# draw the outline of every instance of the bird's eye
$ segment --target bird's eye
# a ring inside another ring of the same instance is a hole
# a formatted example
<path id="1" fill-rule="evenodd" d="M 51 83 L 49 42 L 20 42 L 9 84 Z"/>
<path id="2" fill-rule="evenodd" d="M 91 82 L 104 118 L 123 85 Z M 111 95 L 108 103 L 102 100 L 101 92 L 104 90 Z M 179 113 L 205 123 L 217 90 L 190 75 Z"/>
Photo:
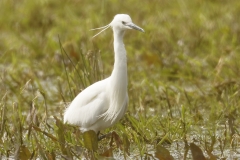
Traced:
<path id="1" fill-rule="evenodd" d="M 122 20 L 122 24 L 126 25 L 125 24 L 127 23 L 123 21 Z"/>

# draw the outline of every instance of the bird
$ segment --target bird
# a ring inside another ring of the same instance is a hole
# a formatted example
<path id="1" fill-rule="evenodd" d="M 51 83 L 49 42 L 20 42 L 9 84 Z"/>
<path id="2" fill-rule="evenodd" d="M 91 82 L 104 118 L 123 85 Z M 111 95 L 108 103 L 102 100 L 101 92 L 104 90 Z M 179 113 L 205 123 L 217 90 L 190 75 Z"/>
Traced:
<path id="1" fill-rule="evenodd" d="M 66 109 L 64 113 L 64 122 L 71 125 L 75 125 L 79 126 L 81 132 L 92 130 L 96 133 L 99 133 L 100 131 L 110 127 L 117 123 L 124 115 L 127 109 L 129 99 L 128 96 L 127 85 L 128 87 L 127 62 L 127 55 L 125 47 L 123 41 L 124 34 L 126 30 L 133 29 L 144 32 L 144 30 L 132 22 L 132 20 L 130 16 L 126 14 L 116 14 L 110 24 L 103 27 L 97 28 L 91 30 L 102 29 L 99 33 L 92 37 L 95 37 L 110 27 L 111 27 L 113 31 L 114 43 L 113 41 L 114 49 L 114 64 L 113 69 L 111 75 L 107 78 L 103 80 L 96 82 L 89 86 L 77 95 Z"/>

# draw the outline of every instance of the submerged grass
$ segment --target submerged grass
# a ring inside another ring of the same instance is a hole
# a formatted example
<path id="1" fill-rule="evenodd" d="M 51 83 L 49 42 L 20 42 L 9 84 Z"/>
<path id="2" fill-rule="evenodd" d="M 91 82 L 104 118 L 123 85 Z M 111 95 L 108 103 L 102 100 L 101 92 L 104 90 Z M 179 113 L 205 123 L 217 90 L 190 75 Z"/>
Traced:
<path id="1" fill-rule="evenodd" d="M 230 2 L 212 0 L 208 1 L 173 0 L 165 1 L 160 0 L 140 2 L 133 0 L 127 2 L 115 1 L 97 1 L 93 4 L 88 1 L 56 1 L 50 0 L 40 1 L 21 0 L 17 2 L 13 1 L 1 0 L 0 5 L 0 106 L 0 158 L 31 159 L 71 159 L 111 157 L 118 159 L 139 159 L 143 158 L 176 159 L 196 159 L 195 154 L 203 151 L 204 156 L 210 159 L 224 158 L 239 159 L 239 139 L 240 75 L 240 25 L 237 21 L 240 9 L 240 2 L 236 0 Z M 130 100 L 127 114 L 119 123 L 103 132 L 104 133 L 115 131 L 113 143 L 109 143 L 110 139 L 105 139 L 99 142 L 97 152 L 93 153 L 84 147 L 83 136 L 77 127 L 62 124 L 63 114 L 66 106 L 78 93 L 91 84 L 110 75 L 113 64 L 112 34 L 109 30 L 101 36 L 91 40 L 94 33 L 87 30 L 108 24 L 116 13 L 128 13 L 136 24 L 145 29 L 145 34 L 129 31 L 125 37 L 125 43 L 128 54 L 129 96 Z"/>

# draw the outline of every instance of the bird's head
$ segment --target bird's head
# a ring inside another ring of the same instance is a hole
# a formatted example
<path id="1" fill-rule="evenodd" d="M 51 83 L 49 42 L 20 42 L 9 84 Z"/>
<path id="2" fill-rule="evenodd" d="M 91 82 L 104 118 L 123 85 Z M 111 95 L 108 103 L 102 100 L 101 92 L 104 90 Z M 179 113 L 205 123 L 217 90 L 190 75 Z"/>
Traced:
<path id="1" fill-rule="evenodd" d="M 112 22 L 109 25 L 113 28 L 115 28 L 119 30 L 123 30 L 123 31 L 127 29 L 133 29 L 138 30 L 142 32 L 144 32 L 144 30 L 138 26 L 133 23 L 130 16 L 126 14 L 117 14 L 114 18 Z"/>
<path id="2" fill-rule="evenodd" d="M 92 29 L 93 30 L 102 29 L 101 31 L 92 37 L 93 38 L 95 37 L 104 31 L 108 28 L 111 27 L 115 30 L 124 31 L 128 29 L 134 29 L 139 31 L 144 32 L 144 30 L 138 26 L 133 23 L 130 16 L 126 14 L 117 14 L 114 18 L 111 23 L 103 27 Z"/>

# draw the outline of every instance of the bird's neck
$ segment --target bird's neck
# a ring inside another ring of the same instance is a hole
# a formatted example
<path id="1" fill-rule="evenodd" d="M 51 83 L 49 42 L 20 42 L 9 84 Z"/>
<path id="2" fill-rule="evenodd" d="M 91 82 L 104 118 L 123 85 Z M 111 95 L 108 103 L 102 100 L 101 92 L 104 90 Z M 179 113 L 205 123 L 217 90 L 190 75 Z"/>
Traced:
<path id="1" fill-rule="evenodd" d="M 115 59 L 114 68 L 122 67 L 126 67 L 127 65 L 126 60 L 127 62 L 126 53 L 125 47 L 123 41 L 124 31 L 120 31 L 116 30 L 118 31 L 114 31 L 114 49 L 115 57 L 114 55 Z"/>
<path id="2" fill-rule="evenodd" d="M 119 114 L 121 114 L 123 109 L 125 110 L 126 101 L 127 93 L 127 87 L 128 83 L 127 76 L 127 64 L 126 51 L 124 46 L 123 41 L 124 32 L 116 30 L 113 27 L 114 37 L 114 48 L 115 58 L 114 67 L 112 73 L 110 77 L 110 81 L 107 86 L 109 94 L 110 106 L 105 114 L 107 120 L 111 120 L 113 122 L 115 121 Z"/>
<path id="3" fill-rule="evenodd" d="M 117 77 L 120 78 L 115 81 L 127 80 L 127 61 L 126 52 L 123 41 L 124 31 L 115 31 L 114 29 L 114 54 L 115 52 L 114 59 L 115 57 L 113 72 L 112 70 L 112 75 L 113 77 Z"/>
<path id="4" fill-rule="evenodd" d="M 127 64 L 126 51 L 124 46 L 123 41 L 124 32 L 120 31 L 117 31 L 113 30 L 114 32 L 114 50 L 115 56 L 114 54 L 115 59 L 114 66 L 111 76 L 111 80 L 110 85 L 111 85 L 110 89 L 112 94 L 110 95 L 115 96 L 111 98 L 114 99 L 115 99 L 116 103 L 118 101 L 120 102 L 124 102 L 125 97 L 126 97 L 128 81 L 127 78 Z M 117 109 L 119 106 L 117 107 L 116 105 Z"/>

